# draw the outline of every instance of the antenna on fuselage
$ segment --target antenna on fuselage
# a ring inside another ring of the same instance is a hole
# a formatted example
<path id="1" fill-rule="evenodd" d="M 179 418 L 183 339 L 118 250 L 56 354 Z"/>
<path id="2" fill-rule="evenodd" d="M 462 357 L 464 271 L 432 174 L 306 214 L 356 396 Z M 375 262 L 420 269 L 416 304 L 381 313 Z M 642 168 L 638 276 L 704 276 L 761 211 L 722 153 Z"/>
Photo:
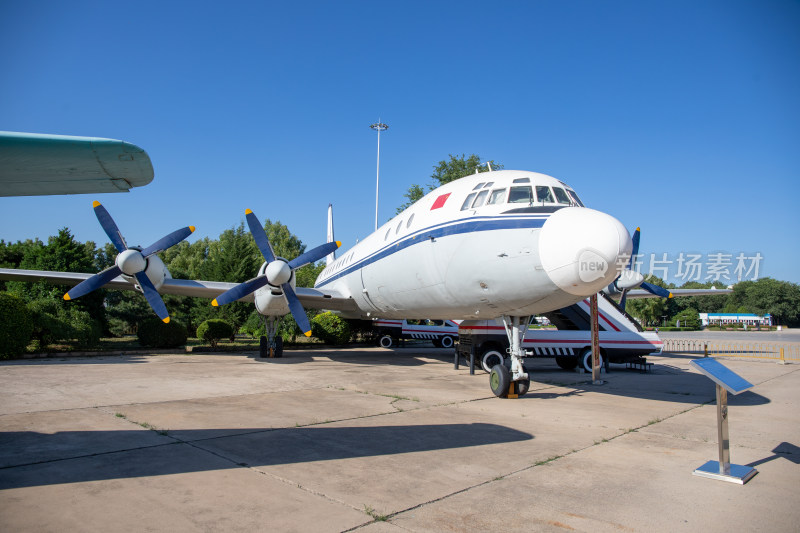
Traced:
<path id="1" fill-rule="evenodd" d="M 332 211 L 332 204 L 329 203 L 328 209 L 327 228 L 327 243 L 334 242 L 335 243 Z M 332 253 L 326 256 L 326 266 L 331 265 L 335 261 L 336 257 L 336 253 L 335 249 Z"/>
<path id="2" fill-rule="evenodd" d="M 487 166 L 489 172 L 493 171 L 492 166 L 491 168 L 491 163 L 492 162 L 488 161 L 486 162 Z"/>

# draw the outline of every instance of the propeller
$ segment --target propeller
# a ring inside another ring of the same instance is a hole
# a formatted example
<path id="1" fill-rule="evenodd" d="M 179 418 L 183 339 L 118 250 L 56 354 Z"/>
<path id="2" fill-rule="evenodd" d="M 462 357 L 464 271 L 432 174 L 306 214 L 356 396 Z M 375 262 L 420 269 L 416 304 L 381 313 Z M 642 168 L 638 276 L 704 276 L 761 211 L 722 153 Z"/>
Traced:
<path id="1" fill-rule="evenodd" d="M 93 205 L 95 213 L 103 229 L 119 253 L 116 257 L 113 266 L 83 281 L 74 287 L 64 295 L 64 300 L 69 301 L 89 293 L 101 287 L 116 277 L 121 274 L 134 277 L 137 281 L 150 305 L 162 321 L 168 323 L 170 319 L 165 305 L 157 290 L 145 272 L 148 264 L 149 257 L 178 243 L 194 232 L 195 226 L 189 226 L 175 231 L 165 236 L 146 248 L 128 247 L 122 235 L 110 214 L 99 202 L 94 201 Z"/>
<path id="2" fill-rule="evenodd" d="M 338 241 L 326 243 L 304 253 L 290 261 L 275 256 L 266 233 L 258 218 L 251 210 L 247 209 L 245 213 L 249 228 L 258 248 L 267 262 L 264 274 L 240 284 L 223 293 L 211 302 L 213 306 L 220 306 L 241 299 L 267 284 L 281 288 L 293 317 L 306 336 L 311 336 L 311 327 L 306 314 L 290 282 L 292 278 L 294 270 L 310 263 L 318 261 L 333 252 L 342 244 Z"/>
<path id="3" fill-rule="evenodd" d="M 619 305 L 624 311 L 626 303 L 627 295 L 629 290 L 639 287 L 652 294 L 665 298 L 672 298 L 672 293 L 668 290 L 644 281 L 644 277 L 633 269 L 638 252 L 640 240 L 640 228 L 637 227 L 632 237 L 632 250 L 628 265 L 621 273 L 619 277 L 613 283 L 616 288 L 621 291 L 621 295 Z"/>

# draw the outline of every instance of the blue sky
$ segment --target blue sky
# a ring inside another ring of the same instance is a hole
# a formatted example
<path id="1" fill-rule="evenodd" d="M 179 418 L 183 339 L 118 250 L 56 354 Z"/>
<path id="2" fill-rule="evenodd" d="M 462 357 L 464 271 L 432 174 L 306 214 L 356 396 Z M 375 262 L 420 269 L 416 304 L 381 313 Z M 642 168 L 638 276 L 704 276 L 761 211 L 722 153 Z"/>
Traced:
<path id="1" fill-rule="evenodd" d="M 380 220 L 389 219 L 411 183 L 428 184 L 433 165 L 450 154 L 472 153 L 502 162 L 506 168 L 544 172 L 571 184 L 589 206 L 613 214 L 631 229 L 642 226 L 642 253 L 667 259 L 667 276 L 680 283 L 688 277 L 676 277 L 679 253 L 701 255 L 703 282 L 714 254 L 723 253 L 716 266 L 735 278 L 736 256 L 760 257 L 758 275 L 800 282 L 798 231 L 800 220 L 800 2 L 770 0 L 703 2 L 275 2 L 2 2 L 0 12 L 0 130 L 116 138 L 137 144 L 148 152 L 156 169 L 153 183 L 130 193 L 63 197 L 0 198 L 0 238 L 9 241 L 53 235 L 65 225 L 82 241 L 107 242 L 90 206 L 96 198 L 111 212 L 129 243 L 148 244 L 177 227 L 193 224 L 196 237 L 214 237 L 243 220 L 246 207 L 264 219 L 281 220 L 310 247 L 324 241 L 327 203 L 333 203 L 337 237 L 346 249 L 373 230 L 376 135 L 368 126 L 380 118 L 391 127 L 381 138 Z"/>

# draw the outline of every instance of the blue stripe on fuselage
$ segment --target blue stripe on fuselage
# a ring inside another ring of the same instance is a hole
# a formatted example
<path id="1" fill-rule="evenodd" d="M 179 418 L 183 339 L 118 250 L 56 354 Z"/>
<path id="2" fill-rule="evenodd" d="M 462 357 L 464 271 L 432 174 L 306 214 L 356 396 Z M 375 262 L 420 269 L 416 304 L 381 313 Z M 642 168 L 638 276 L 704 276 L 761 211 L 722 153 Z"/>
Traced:
<path id="1" fill-rule="evenodd" d="M 359 261 L 315 284 L 315 288 L 320 288 L 331 282 L 401 250 L 422 242 L 451 235 L 505 229 L 541 228 L 550 215 L 521 216 L 477 217 L 448 222 L 422 229 L 397 240 Z"/>

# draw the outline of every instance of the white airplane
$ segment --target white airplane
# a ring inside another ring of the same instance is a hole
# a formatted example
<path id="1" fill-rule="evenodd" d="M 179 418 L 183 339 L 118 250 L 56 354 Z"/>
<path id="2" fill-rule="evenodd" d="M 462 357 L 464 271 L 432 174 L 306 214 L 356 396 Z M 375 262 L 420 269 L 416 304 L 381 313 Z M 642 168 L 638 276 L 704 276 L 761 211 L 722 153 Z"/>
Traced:
<path id="1" fill-rule="evenodd" d="M 290 261 L 274 255 L 263 227 L 253 211 L 246 210 L 246 221 L 265 260 L 255 278 L 241 284 L 196 280 L 173 279 L 156 253 L 188 236 L 194 227 L 178 230 L 143 250 L 128 247 L 107 211 L 95 201 L 96 215 L 119 252 L 115 266 L 98 274 L 90 274 L 0 269 L 0 280 L 43 280 L 75 286 L 64 297 L 69 300 L 98 288 L 142 290 L 162 320 L 170 320 L 159 293 L 213 298 L 213 306 L 236 301 L 252 301 L 267 323 L 270 346 L 274 346 L 276 319 L 291 312 L 307 336 L 312 332 L 303 307 L 332 310 L 347 318 L 503 319 L 511 348 L 510 368 L 500 365 L 491 370 L 490 382 L 493 392 L 499 397 L 527 392 L 530 380 L 523 363 L 522 341 L 531 317 L 572 305 L 608 287 L 611 292 L 625 291 L 628 297 L 669 296 L 669 291 L 644 284 L 642 276 L 630 270 L 633 242 L 626 228 L 613 216 L 585 207 L 572 187 L 552 177 L 534 172 L 503 170 L 467 176 L 435 189 L 326 266 L 313 288 L 296 288 L 294 269 L 331 255 L 341 243 L 328 242 Z M 684 295 L 710 294 L 708 290 L 685 290 Z"/>

